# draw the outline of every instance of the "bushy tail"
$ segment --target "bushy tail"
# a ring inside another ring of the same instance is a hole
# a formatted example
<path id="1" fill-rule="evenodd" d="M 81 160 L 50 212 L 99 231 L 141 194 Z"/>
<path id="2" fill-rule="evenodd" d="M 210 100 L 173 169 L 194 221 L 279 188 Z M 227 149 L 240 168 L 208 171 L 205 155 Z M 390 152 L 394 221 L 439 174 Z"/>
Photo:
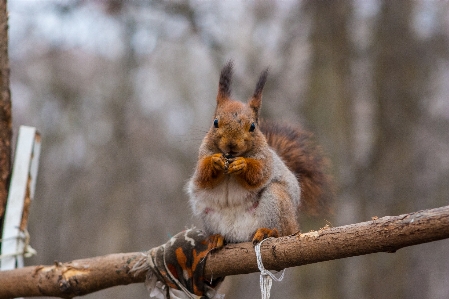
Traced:
<path id="1" fill-rule="evenodd" d="M 334 188 L 331 176 L 329 172 L 330 161 L 324 156 L 322 148 L 313 140 L 313 134 L 288 125 L 274 123 L 263 121 L 260 126 L 261 130 L 264 134 L 270 147 L 272 147 L 283 160 L 290 170 L 297 176 L 301 189 L 301 199 L 300 210 L 305 212 L 310 215 L 315 216 L 329 214 L 331 211 L 331 202 L 334 196 Z"/>

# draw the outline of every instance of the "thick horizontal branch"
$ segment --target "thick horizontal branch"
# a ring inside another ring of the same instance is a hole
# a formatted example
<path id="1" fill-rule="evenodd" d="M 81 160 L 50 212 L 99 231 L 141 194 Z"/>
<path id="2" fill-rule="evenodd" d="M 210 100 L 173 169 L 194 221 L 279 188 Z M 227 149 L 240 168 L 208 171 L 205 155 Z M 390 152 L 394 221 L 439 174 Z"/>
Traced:
<path id="1" fill-rule="evenodd" d="M 83 295 L 118 285 L 126 285 L 131 283 L 142 282 L 145 280 L 145 273 L 135 276 L 129 272 L 136 261 L 143 256 L 141 252 L 122 253 L 77 260 L 65 263 L 56 263 L 50 266 L 31 266 L 18 269 L 0 272 L 0 298 L 28 297 L 37 296 L 50 296 L 68 298 Z"/>
<path id="2" fill-rule="evenodd" d="M 361 223 L 325 229 L 308 233 L 268 240 L 262 244 L 261 251 L 265 268 L 275 270 L 325 261 L 379 252 L 394 252 L 401 248 L 428 242 L 449 238 L 449 206 L 427 210 L 396 216 L 388 216 Z M 206 260 L 205 275 L 215 277 L 249 273 L 258 271 L 255 252 L 251 243 L 242 243 L 229 245 L 213 254 Z"/>
<path id="3" fill-rule="evenodd" d="M 399 249 L 408 246 L 449 238 L 449 206 L 416 212 L 393 217 L 389 216 L 362 223 L 332 228 L 265 241 L 261 247 L 264 265 L 268 269 L 279 270 L 285 268 L 330 260 L 378 252 L 394 252 Z M 143 257 L 141 252 L 117 254 L 73 261 L 66 263 L 57 263 L 52 266 L 33 266 L 15 270 L 0 272 L 0 298 L 42 296 L 54 296 L 66 298 L 82 295 L 117 285 L 123 285 L 145 281 L 145 272 L 135 276 L 130 270 L 139 258 Z M 251 243 L 229 244 L 206 258 L 205 275 L 215 277 L 254 272 L 258 271 L 254 249 Z"/>

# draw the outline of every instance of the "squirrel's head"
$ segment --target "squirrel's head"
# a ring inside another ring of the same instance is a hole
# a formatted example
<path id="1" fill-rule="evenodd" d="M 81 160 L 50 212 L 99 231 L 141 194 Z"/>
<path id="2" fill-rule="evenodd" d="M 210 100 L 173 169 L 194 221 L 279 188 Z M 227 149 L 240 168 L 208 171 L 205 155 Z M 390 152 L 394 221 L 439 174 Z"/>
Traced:
<path id="1" fill-rule="evenodd" d="M 262 91 L 268 75 L 268 68 L 260 76 L 253 95 L 246 104 L 230 99 L 231 91 L 230 87 L 232 76 L 233 62 L 229 61 L 222 70 L 219 82 L 219 86 L 217 98 L 217 104 L 212 126 L 208 134 L 213 142 L 213 146 L 225 155 L 229 157 L 235 157 L 244 155 L 250 151 L 255 150 L 256 147 L 265 142 L 265 138 L 259 128 L 259 110 L 261 106 L 262 96 Z"/>

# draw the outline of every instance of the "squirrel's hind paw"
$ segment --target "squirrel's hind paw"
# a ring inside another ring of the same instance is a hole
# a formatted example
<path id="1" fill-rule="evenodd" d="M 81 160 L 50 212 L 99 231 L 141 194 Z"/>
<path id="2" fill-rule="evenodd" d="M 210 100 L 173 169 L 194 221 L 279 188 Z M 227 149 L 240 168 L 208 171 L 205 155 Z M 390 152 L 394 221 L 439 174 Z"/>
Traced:
<path id="1" fill-rule="evenodd" d="M 215 235 L 211 235 L 208 237 L 209 247 L 212 249 L 218 249 L 224 246 L 225 245 L 225 241 L 223 236 L 219 234 L 213 234 Z"/>
<path id="2" fill-rule="evenodd" d="M 252 240 L 253 244 L 255 245 L 265 239 L 271 237 L 275 237 L 275 238 L 279 237 L 279 233 L 277 229 L 275 228 L 272 229 L 268 228 L 259 228 L 254 235 L 253 239 Z"/>

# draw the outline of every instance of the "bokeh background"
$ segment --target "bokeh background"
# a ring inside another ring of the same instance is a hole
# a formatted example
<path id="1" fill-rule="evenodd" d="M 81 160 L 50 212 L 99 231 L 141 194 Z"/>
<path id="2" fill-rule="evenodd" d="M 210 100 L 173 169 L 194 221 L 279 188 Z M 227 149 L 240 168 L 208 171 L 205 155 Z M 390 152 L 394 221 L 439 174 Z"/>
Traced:
<path id="1" fill-rule="evenodd" d="M 47 1 L 9 0 L 10 26 L 10 58 L 14 132 L 22 125 L 36 126 L 44 137 L 36 193 L 30 216 L 31 244 L 39 254 L 28 260 L 27 265 L 44 264 L 121 252 L 143 251 L 159 245 L 184 228 L 200 224 L 190 211 L 184 186 L 194 168 L 201 139 L 211 125 L 220 68 L 231 58 L 235 63 L 233 95 L 245 101 L 251 94 L 260 72 L 269 65 L 270 73 L 264 94 L 263 117 L 299 124 L 313 132 L 333 162 L 332 170 L 338 188 L 333 216 L 317 219 L 300 218 L 303 230 L 318 229 L 328 223 L 337 226 L 370 220 L 372 216 L 394 215 L 448 205 L 449 194 L 449 1 L 362 0 L 352 1 L 199 1 L 118 1 L 114 0 L 90 1 L 73 0 Z M 449 298 L 449 240 L 402 249 L 393 254 L 381 253 L 289 269 L 283 282 L 273 284 L 272 298 Z M 260 298 L 258 274 L 228 277 L 222 289 L 227 298 Z M 113 288 L 86 296 L 90 298 L 149 298 L 143 283 Z"/>

